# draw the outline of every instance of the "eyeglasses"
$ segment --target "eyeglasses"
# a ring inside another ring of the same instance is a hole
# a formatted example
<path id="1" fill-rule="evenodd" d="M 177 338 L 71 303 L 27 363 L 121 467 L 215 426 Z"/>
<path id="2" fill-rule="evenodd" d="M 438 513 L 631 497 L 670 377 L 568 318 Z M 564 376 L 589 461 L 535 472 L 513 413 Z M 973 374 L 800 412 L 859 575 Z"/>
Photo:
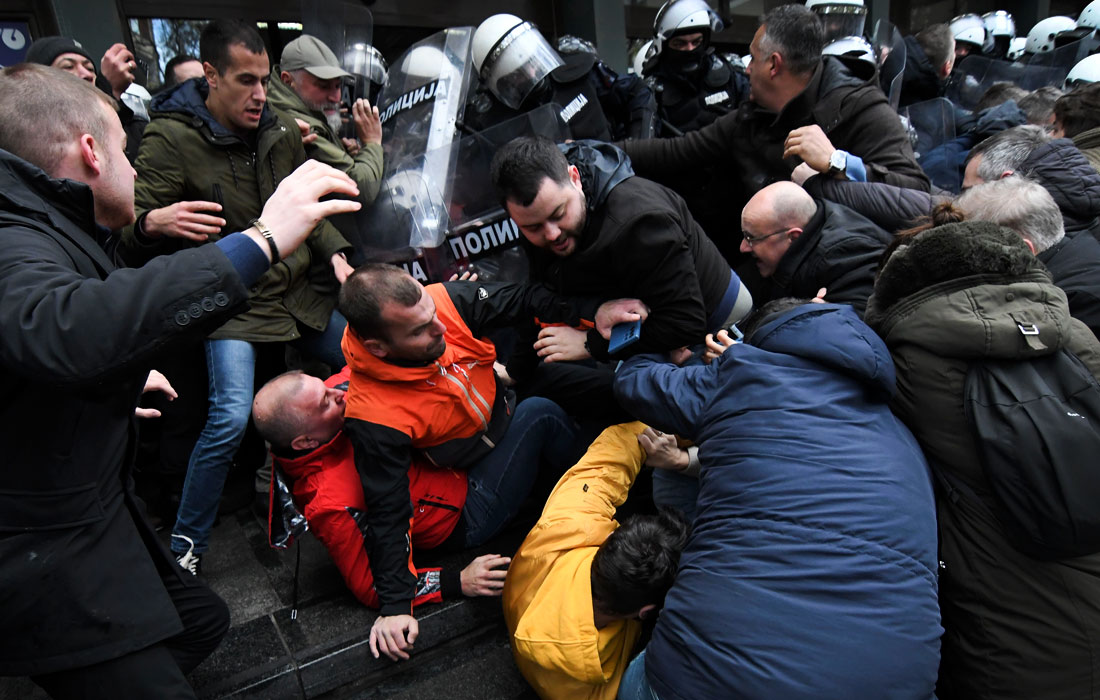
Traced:
<path id="1" fill-rule="evenodd" d="M 762 241 L 772 237 L 787 233 L 791 230 L 790 227 L 761 236 L 752 236 L 748 233 L 742 230 L 742 235 L 747 245 L 751 248 L 756 244 Z"/>

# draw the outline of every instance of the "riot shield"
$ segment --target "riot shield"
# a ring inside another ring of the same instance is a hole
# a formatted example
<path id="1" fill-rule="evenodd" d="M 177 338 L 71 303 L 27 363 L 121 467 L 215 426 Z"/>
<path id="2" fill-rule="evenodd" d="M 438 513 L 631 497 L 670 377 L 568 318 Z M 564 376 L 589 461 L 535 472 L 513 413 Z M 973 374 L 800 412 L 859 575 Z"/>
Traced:
<path id="1" fill-rule="evenodd" d="M 460 117 L 473 76 L 470 58 L 470 42 L 473 31 L 469 26 L 445 29 L 415 44 L 398 59 L 379 98 L 385 158 L 384 176 L 376 202 L 359 214 L 360 240 L 351 242 L 369 259 L 409 260 L 420 249 L 436 248 L 442 244 L 450 227 L 447 205 L 458 153 L 455 124 Z"/>
<path id="2" fill-rule="evenodd" d="M 1010 62 L 975 55 L 971 55 L 964 58 L 955 66 L 945 88 L 945 96 L 957 105 L 971 111 L 989 88 L 994 84 L 1000 82 L 1010 82 L 1025 90 L 1030 91 L 1047 86 L 1061 87 L 1067 71 L 1057 67 Z"/>
<path id="3" fill-rule="evenodd" d="M 907 49 L 904 40 L 901 34 L 893 24 L 887 21 L 879 20 L 875 26 L 875 37 L 874 46 L 879 69 L 880 84 L 892 107 L 897 110 L 899 105 L 904 75 Z"/>
<path id="4" fill-rule="evenodd" d="M 1027 56 L 1027 64 L 1031 66 L 1044 66 L 1061 71 L 1061 80 L 1054 86 L 1061 87 L 1069 71 L 1081 60 L 1100 48 L 1100 42 L 1090 36 L 1088 36 L 1063 44 L 1057 44 L 1053 50 Z"/>
<path id="5" fill-rule="evenodd" d="M 353 4 L 342 0 L 302 0 L 300 6 L 301 15 L 303 22 L 302 32 L 318 38 L 335 54 L 342 59 L 344 69 L 350 71 L 341 52 L 351 43 L 360 42 L 370 46 L 373 35 L 373 20 L 369 10 L 358 3 Z"/>
<path id="6" fill-rule="evenodd" d="M 405 201 L 393 209 L 394 230 L 407 230 L 406 219 L 440 218 L 448 223 L 443 245 L 416 250 L 408 246 L 364 251 L 368 259 L 401 264 L 415 277 L 425 283 L 445 280 L 472 264 L 483 281 L 521 282 L 527 278 L 528 263 L 521 245 L 519 228 L 509 217 L 496 196 L 490 180 L 490 163 L 498 148 L 516 137 L 537 134 L 561 143 L 569 136 L 568 126 L 560 118 L 560 107 L 548 104 L 480 132 L 463 137 L 454 147 L 453 169 L 439 187 L 429 187 L 423 180 L 414 180 L 408 171 L 388 180 L 391 190 L 384 193 L 390 201 L 404 196 Z M 432 160 L 432 154 L 427 153 L 424 160 Z M 445 191 L 448 199 L 441 199 Z"/>
<path id="7" fill-rule="evenodd" d="M 353 76 L 348 82 L 349 104 L 360 98 L 372 101 L 386 81 L 386 66 L 381 54 L 372 44 L 373 37 L 371 13 L 365 6 L 348 6 L 345 11 L 344 43 L 341 58 L 343 68 Z"/>
<path id="8" fill-rule="evenodd" d="M 956 138 L 955 117 L 956 108 L 948 99 L 940 98 L 931 100 L 910 105 L 902 110 L 902 115 L 907 119 L 911 129 L 916 135 L 915 153 L 919 163 L 934 184 L 941 188 L 957 193 L 961 185 L 961 178 L 957 164 L 950 158 L 937 157 L 943 146 Z"/>

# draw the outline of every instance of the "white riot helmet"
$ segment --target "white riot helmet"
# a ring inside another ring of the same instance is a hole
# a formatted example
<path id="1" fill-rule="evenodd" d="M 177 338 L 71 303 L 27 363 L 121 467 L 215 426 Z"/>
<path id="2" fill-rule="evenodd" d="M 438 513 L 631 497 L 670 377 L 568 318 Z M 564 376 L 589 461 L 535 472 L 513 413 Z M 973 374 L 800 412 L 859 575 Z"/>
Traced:
<path id="1" fill-rule="evenodd" d="M 382 54 L 373 45 L 362 43 L 356 43 L 349 46 L 345 54 L 343 65 L 348 72 L 362 76 L 372 83 L 380 85 L 385 83 L 388 73 L 388 67 Z"/>
<path id="2" fill-rule="evenodd" d="M 1069 72 L 1065 81 L 1063 88 L 1067 92 L 1082 85 L 1100 82 L 1100 54 L 1095 54 L 1086 57 L 1077 63 Z"/>
<path id="3" fill-rule="evenodd" d="M 987 34 L 994 37 L 1006 36 L 1013 39 L 1016 35 L 1014 17 L 1009 13 L 1002 10 L 984 13 L 981 18 L 985 27 Z"/>
<path id="4" fill-rule="evenodd" d="M 1023 56 L 1025 50 L 1027 39 L 1026 37 L 1016 37 L 1011 40 L 1006 56 L 1007 60 L 1011 61 L 1015 61 L 1019 59 Z"/>
<path id="5" fill-rule="evenodd" d="M 1100 0 L 1094 0 L 1081 11 L 1076 23 L 1076 28 L 1087 28 L 1095 30 L 1100 29 Z"/>
<path id="6" fill-rule="evenodd" d="M 632 63 L 632 69 L 635 74 L 639 76 L 643 75 L 645 63 L 656 54 L 656 49 L 654 45 L 654 40 L 651 39 L 642 44 L 638 49 L 633 58 Z"/>
<path id="7" fill-rule="evenodd" d="M 659 9 L 654 22 L 654 40 L 655 54 L 663 51 L 667 40 L 676 35 L 699 32 L 709 37 L 711 33 L 721 31 L 724 25 L 719 17 L 704 0 L 669 0 Z"/>
<path id="8" fill-rule="evenodd" d="M 1027 37 L 1025 52 L 1031 54 L 1043 53 L 1051 51 L 1055 48 L 1055 38 L 1062 32 L 1075 29 L 1077 25 L 1075 21 L 1065 16 L 1052 16 L 1040 21 L 1034 25 Z"/>
<path id="9" fill-rule="evenodd" d="M 534 89 L 551 71 L 564 64 L 562 60 L 534 25 L 510 14 L 497 14 L 486 19 L 477 27 L 472 40 L 472 58 L 481 79 L 489 90 L 503 103 L 513 109 L 518 109 Z"/>
<path id="10" fill-rule="evenodd" d="M 408 79 L 425 81 L 454 79 L 458 75 L 458 70 L 446 57 L 443 51 L 438 46 L 417 46 L 407 53 L 401 62 L 399 70 L 406 75 Z"/>
<path id="11" fill-rule="evenodd" d="M 829 42 L 843 37 L 854 36 L 862 36 L 867 12 L 863 0 L 806 0 L 805 6 L 819 15 L 823 24 L 825 41 Z"/>
<path id="12" fill-rule="evenodd" d="M 958 16 L 950 21 L 949 28 L 956 42 L 963 42 L 981 48 L 985 46 L 986 32 L 985 25 L 981 17 L 975 14 L 971 13 Z"/>
<path id="13" fill-rule="evenodd" d="M 874 49 L 870 43 L 860 36 L 850 36 L 837 39 L 826 45 L 823 50 L 823 55 L 843 56 L 853 58 L 867 62 L 871 66 L 877 68 Z"/>

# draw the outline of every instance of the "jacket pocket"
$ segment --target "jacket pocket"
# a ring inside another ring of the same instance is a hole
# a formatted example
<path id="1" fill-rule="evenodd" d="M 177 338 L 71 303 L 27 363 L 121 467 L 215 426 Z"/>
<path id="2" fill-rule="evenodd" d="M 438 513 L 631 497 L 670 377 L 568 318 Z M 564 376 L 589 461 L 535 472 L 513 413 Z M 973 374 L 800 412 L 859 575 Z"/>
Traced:
<path id="1" fill-rule="evenodd" d="M 93 483 L 48 491 L 36 491 L 0 489 L 0 532 L 8 533 L 58 530 L 80 526 L 101 520 L 105 516 L 98 494 L 97 484 Z"/>

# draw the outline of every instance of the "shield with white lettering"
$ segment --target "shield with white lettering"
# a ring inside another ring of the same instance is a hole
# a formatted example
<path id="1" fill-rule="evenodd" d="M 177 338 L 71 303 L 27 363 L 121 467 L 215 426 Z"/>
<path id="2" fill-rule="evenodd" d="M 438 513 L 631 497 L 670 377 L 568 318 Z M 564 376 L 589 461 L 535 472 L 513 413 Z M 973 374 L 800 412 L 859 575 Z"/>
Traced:
<path id="1" fill-rule="evenodd" d="M 367 260 L 413 260 L 425 250 L 441 246 L 452 227 L 447 207 L 458 151 L 455 123 L 461 118 L 468 90 L 473 79 L 470 49 L 473 27 L 456 27 L 443 30 L 415 44 L 394 62 L 378 101 L 383 130 L 384 174 L 379 194 L 374 203 L 359 213 L 359 235 L 353 244 Z"/>

